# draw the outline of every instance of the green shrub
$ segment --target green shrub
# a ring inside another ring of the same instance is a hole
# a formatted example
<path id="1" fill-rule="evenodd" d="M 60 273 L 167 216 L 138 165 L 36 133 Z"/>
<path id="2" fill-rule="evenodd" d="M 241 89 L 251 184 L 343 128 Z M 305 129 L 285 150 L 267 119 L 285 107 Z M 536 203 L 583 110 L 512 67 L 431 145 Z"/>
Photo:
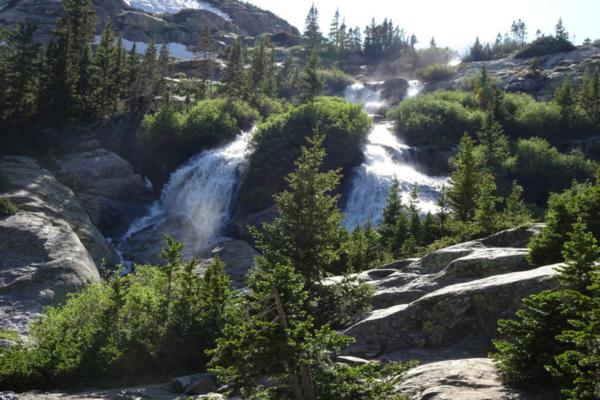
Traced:
<path id="1" fill-rule="evenodd" d="M 316 324 L 319 326 L 327 324 L 331 325 L 334 329 L 338 329 L 348 327 L 369 312 L 372 307 L 371 302 L 374 291 L 372 286 L 354 277 L 344 277 L 341 282 L 325 285 L 318 287 L 315 297 L 318 300 L 313 305 L 314 309 L 312 314 L 316 316 Z"/>
<path id="2" fill-rule="evenodd" d="M 530 244 L 530 260 L 537 265 L 546 265 L 562 261 L 561 248 L 568 239 L 568 234 L 573 224 L 581 217 L 586 223 L 588 228 L 596 238 L 600 238 L 600 180 L 594 184 L 576 184 L 570 189 L 560 194 L 554 194 L 549 198 L 548 209 L 545 221 L 546 226 L 541 233 L 533 238 Z"/>
<path id="3" fill-rule="evenodd" d="M 204 100 L 199 102 L 186 111 L 178 111 L 169 106 L 164 106 L 157 113 L 146 115 L 142 123 L 139 139 L 146 173 L 154 178 L 153 174 L 167 175 L 187 159 L 205 149 L 219 145 L 234 138 L 242 130 L 250 129 L 252 124 L 259 116 L 257 111 L 253 109 L 246 103 L 238 100 L 222 99 Z M 156 180 L 166 179 L 166 176 L 161 176 Z"/>
<path id="4" fill-rule="evenodd" d="M 262 210 L 273 204 L 272 196 L 286 188 L 285 176 L 294 169 L 294 162 L 300 154 L 300 149 L 305 143 L 307 137 L 311 137 L 316 128 L 326 136 L 324 144 L 327 154 L 324 164 L 324 170 L 342 168 L 343 172 L 348 172 L 362 161 L 362 144 L 371 127 L 371 121 L 359 106 L 350 104 L 339 98 L 321 97 L 312 104 L 300 105 L 283 114 L 273 116 L 259 126 L 254 136 L 252 144 L 254 151 L 250 158 L 248 169 L 241 188 L 240 200 L 245 209 L 250 212 Z"/>
<path id="5" fill-rule="evenodd" d="M 453 77 L 456 73 L 456 69 L 447 65 L 441 64 L 431 64 L 424 68 L 417 71 L 417 75 L 418 75 L 420 79 L 426 82 L 436 82 L 449 79 Z"/>
<path id="6" fill-rule="evenodd" d="M 454 146 L 465 132 L 474 132 L 480 129 L 484 114 L 478 107 L 475 97 L 471 93 L 457 91 L 453 92 L 440 91 L 432 94 L 428 94 L 403 101 L 400 105 L 389 112 L 388 117 L 394 121 L 398 135 L 412 145 L 423 147 L 431 146 L 441 150 L 448 150 Z"/>
<path id="7" fill-rule="evenodd" d="M 575 151 L 566 154 L 560 152 L 549 144 L 546 140 L 538 138 L 518 140 L 514 146 L 513 157 L 506 162 L 511 178 L 518 181 L 524 188 L 524 197 L 526 201 L 540 205 L 545 204 L 549 194 L 561 192 L 569 188 L 574 180 L 584 182 L 594 178 L 597 166 L 594 162 L 586 159 L 581 152 Z"/>
<path id="8" fill-rule="evenodd" d="M 325 69 L 319 71 L 319 75 L 321 79 L 324 83 L 325 92 L 329 95 L 339 95 L 343 94 L 347 86 L 351 85 L 355 80 L 349 75 L 338 69 L 334 68 L 335 69 Z"/>
<path id="9" fill-rule="evenodd" d="M 407 371 L 416 366 L 416 362 L 392 362 L 388 363 L 376 362 L 371 362 L 362 365 L 352 366 L 344 364 L 336 364 L 329 366 L 321 366 L 315 373 L 315 383 L 318 399 L 354 400 L 358 399 L 367 400 L 377 400 L 384 399 L 401 400 L 406 398 L 396 393 L 395 386 L 400 382 Z"/>
<path id="10" fill-rule="evenodd" d="M 90 285 L 79 293 L 71 294 L 64 306 L 47 308 L 42 317 L 31 326 L 32 346 L 18 345 L 12 348 L 0 350 L 0 387 L 16 390 L 38 389 L 114 383 L 140 382 L 149 377 L 162 377 L 176 373 L 190 373 L 202 368 L 206 359 L 203 351 L 213 346 L 221 326 L 221 315 L 231 292 L 228 279 L 220 262 L 212 264 L 202 278 L 196 276 L 193 262 L 183 262 L 179 255 L 182 245 L 170 240 L 168 249 L 163 253 L 167 261 L 166 266 L 136 266 L 136 272 L 123 277 L 115 276 L 108 281 Z"/>
<path id="11" fill-rule="evenodd" d="M 558 38 L 554 36 L 542 36 L 533 41 L 515 55 L 515 58 L 530 58 L 537 57 L 575 50 L 576 48 L 570 41 L 562 38 Z"/>
<path id="12" fill-rule="evenodd" d="M 15 205 L 13 201 L 8 198 L 0 198 L 0 217 L 6 216 L 10 216 L 15 214 L 19 211 L 16 205 Z"/>

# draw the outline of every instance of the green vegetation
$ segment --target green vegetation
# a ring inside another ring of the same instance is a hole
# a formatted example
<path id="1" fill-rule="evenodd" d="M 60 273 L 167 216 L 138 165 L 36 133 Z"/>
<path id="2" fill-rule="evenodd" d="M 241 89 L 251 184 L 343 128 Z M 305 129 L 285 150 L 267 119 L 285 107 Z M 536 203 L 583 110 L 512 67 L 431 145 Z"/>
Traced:
<path id="1" fill-rule="evenodd" d="M 0 198 L 0 216 L 5 217 L 3 216 L 8 216 L 16 214 L 19 210 L 12 200 L 8 198 L 4 197 Z"/>
<path id="2" fill-rule="evenodd" d="M 136 266 L 136 271 L 123 277 L 116 275 L 106 281 L 90 285 L 80 293 L 71 294 L 64 306 L 47 308 L 44 315 L 31 326 L 32 347 L 21 343 L 11 348 L 0 350 L 0 384 L 3 388 L 17 390 L 36 388 L 48 388 L 132 382 L 140 382 L 151 377 L 156 378 L 169 376 L 174 373 L 189 373 L 201 368 L 205 362 L 204 350 L 212 347 L 222 328 L 225 304 L 232 295 L 228 277 L 223 268 L 223 264 L 218 260 L 209 267 L 202 278 L 195 276 L 193 261 L 182 261 L 180 254 L 183 245 L 167 237 L 168 245 L 162 254 L 166 262 L 164 266 Z"/>
<path id="3" fill-rule="evenodd" d="M 352 320 L 354 312 L 364 312 L 369 300 L 366 296 L 358 297 L 353 296 L 357 289 L 345 290 L 361 283 L 323 285 L 321 281 L 327 271 L 340 257 L 342 221 L 341 213 L 337 207 L 337 196 L 332 194 L 341 178 L 336 171 L 321 172 L 325 155 L 322 145 L 324 138 L 317 135 L 312 139 L 308 148 L 303 147 L 294 172 L 288 176 L 289 190 L 278 194 L 275 199 L 279 215 L 273 223 L 265 224 L 262 231 L 254 230 L 254 237 L 261 253 L 249 282 L 249 292 L 241 296 L 228 310 L 227 322 L 215 349 L 211 352 L 214 371 L 235 391 L 239 390 L 243 397 L 308 399 L 325 398 L 335 394 L 335 398 L 349 399 L 360 393 L 363 398 L 378 398 L 378 394 L 389 394 L 393 391 L 391 382 L 406 371 L 407 365 L 397 363 L 383 368 L 377 364 L 360 367 L 337 367 L 330 355 L 353 341 L 331 330 L 329 323 L 336 324 Z M 321 294 L 332 291 L 327 298 L 335 302 L 339 299 L 345 302 L 345 306 L 328 308 L 329 301 L 320 301 Z M 268 389 L 260 386 L 266 376 L 270 383 Z M 323 316 L 331 316 L 331 321 L 323 321 Z M 348 306 L 350 300 L 356 304 Z M 384 379 L 383 385 L 378 379 Z"/>
<path id="4" fill-rule="evenodd" d="M 320 78 L 324 84 L 325 92 L 328 95 L 343 95 L 346 88 L 354 82 L 353 78 L 339 69 L 325 69 L 319 71 Z"/>
<path id="5" fill-rule="evenodd" d="M 249 212 L 263 210 L 272 204 L 272 196 L 286 187 L 285 177 L 293 168 L 293 162 L 298 156 L 307 134 L 317 129 L 326 134 L 324 146 L 327 152 L 324 167 L 328 169 L 341 168 L 344 174 L 362 161 L 361 143 L 371 128 L 371 123 L 367 115 L 363 113 L 359 106 L 352 105 L 339 98 L 319 97 L 311 104 L 301 105 L 293 108 L 287 113 L 271 117 L 258 127 L 253 139 L 254 151 L 250 158 L 249 166 L 241 188 L 240 199 L 242 205 Z"/>
<path id="6" fill-rule="evenodd" d="M 553 291 L 546 291 L 524 299 L 524 307 L 517 312 L 516 319 L 499 321 L 499 330 L 504 338 L 493 342 L 498 352 L 491 355 L 498 365 L 505 379 L 510 382 L 520 384 L 538 383 L 553 387 L 558 392 L 562 392 L 565 398 L 576 400 L 594 400 L 600 395 L 600 386 L 597 379 L 600 363 L 597 352 L 597 344 L 600 339 L 600 272 L 600 248 L 594 235 L 588 231 L 584 219 L 580 218 L 569 227 L 568 239 L 563 245 L 563 256 L 566 262 L 565 266 L 560 268 L 559 279 L 563 287 Z"/>
<path id="7" fill-rule="evenodd" d="M 159 170 L 173 170 L 187 159 L 205 149 L 214 147 L 232 139 L 239 134 L 241 130 L 248 130 L 254 121 L 259 118 L 258 112 L 243 101 L 223 98 L 211 100 L 204 100 L 197 103 L 186 110 L 178 111 L 168 103 L 164 105 L 154 114 L 147 114 L 143 120 L 138 140 L 141 152 L 144 156 L 144 168 L 148 171 Z"/>
<path id="8" fill-rule="evenodd" d="M 420 79 L 425 82 L 436 82 L 446 80 L 451 78 L 456 74 L 456 69 L 452 67 L 446 65 L 440 64 L 430 64 L 424 68 L 417 71 L 417 74 Z"/>
<path id="9" fill-rule="evenodd" d="M 570 189 L 560 194 L 554 194 L 549 198 L 546 220 L 546 226 L 540 235 L 536 236 L 530 244 L 531 251 L 530 256 L 533 263 L 542 265 L 561 261 L 560 249 L 567 240 L 571 226 L 581 218 L 585 221 L 589 230 L 594 234 L 596 238 L 600 238 L 600 197 L 600 180 L 597 179 L 596 183 L 576 184 Z"/>

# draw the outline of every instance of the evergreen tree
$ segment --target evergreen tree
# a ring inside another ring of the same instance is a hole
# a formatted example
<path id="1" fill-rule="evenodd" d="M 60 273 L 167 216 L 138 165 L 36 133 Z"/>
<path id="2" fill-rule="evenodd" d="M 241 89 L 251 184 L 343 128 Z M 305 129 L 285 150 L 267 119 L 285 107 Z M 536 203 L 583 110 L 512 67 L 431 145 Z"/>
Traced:
<path id="1" fill-rule="evenodd" d="M 246 99 L 248 94 L 248 81 L 245 69 L 246 61 L 246 52 L 243 37 L 239 36 L 229 48 L 225 69 L 224 69 L 222 81 L 225 87 L 225 91 L 227 95 L 233 98 Z"/>
<path id="2" fill-rule="evenodd" d="M 453 171 L 450 178 L 451 183 L 451 187 L 448 192 L 448 197 L 453 213 L 458 221 L 465 222 L 472 221 L 475 216 L 475 211 L 477 207 L 477 200 L 479 193 L 481 178 L 480 163 L 476 158 L 474 151 L 474 141 L 465 133 L 461 140 L 457 154 L 451 160 Z"/>
<path id="3" fill-rule="evenodd" d="M 579 95 L 579 100 L 582 107 L 593 121 L 600 122 L 600 71 L 597 67 L 592 71 L 587 67 L 584 75 L 582 84 Z"/>
<path id="4" fill-rule="evenodd" d="M 447 189 L 446 185 L 443 185 L 440 191 L 440 195 L 438 199 L 436 204 L 438 208 L 437 216 L 439 223 L 439 231 L 441 236 L 446 235 L 447 229 L 447 224 L 449 217 L 451 209 L 450 203 L 447 194 Z"/>
<path id="5" fill-rule="evenodd" d="M 563 124 L 569 126 L 573 120 L 574 110 L 575 112 L 576 98 L 571 79 L 567 78 L 559 88 L 555 92 L 554 100 L 560 108 L 561 117 Z"/>
<path id="6" fill-rule="evenodd" d="M 267 40 L 269 40 L 264 38 L 259 40 L 258 44 L 254 51 L 252 58 L 251 71 L 251 80 L 250 84 L 251 93 L 255 96 L 261 94 L 265 86 L 265 82 L 267 81 L 270 61 L 270 55 L 268 50 L 269 46 Z"/>
<path id="7" fill-rule="evenodd" d="M 322 93 L 323 83 L 319 73 L 320 59 L 316 50 L 313 50 L 301 75 L 299 84 L 300 98 L 302 102 L 311 102 Z"/>
<path id="8" fill-rule="evenodd" d="M 569 35 L 564 25 L 563 20 L 564 19 L 560 18 L 555 28 L 555 35 L 556 39 L 568 41 L 569 39 Z"/>
<path id="9" fill-rule="evenodd" d="M 210 82 L 213 78 L 213 57 L 212 53 L 213 49 L 213 41 L 210 29 L 207 21 L 205 21 L 204 27 L 200 35 L 198 47 L 202 55 L 202 57 L 199 63 L 198 74 L 201 82 L 200 93 L 200 98 L 206 97 L 210 88 Z"/>
<path id="10" fill-rule="evenodd" d="M 304 38 L 310 51 L 319 50 L 323 39 L 322 33 L 320 32 L 319 21 L 318 22 L 319 16 L 318 10 L 313 2 L 306 19 L 305 25 Z"/>
<path id="11" fill-rule="evenodd" d="M 432 243 L 439 238 L 439 226 L 438 222 L 431 212 L 428 212 L 423 220 L 422 224 L 423 238 L 422 240 L 423 244 L 427 245 Z"/>
<path id="12" fill-rule="evenodd" d="M 528 223 L 532 221 L 532 215 L 522 198 L 523 191 L 523 187 L 519 185 L 515 180 L 512 185 L 511 192 L 505 200 L 505 208 L 503 212 L 502 218 L 502 222 L 510 227 L 520 226 Z"/>
<path id="13" fill-rule="evenodd" d="M 409 232 L 410 236 L 414 238 L 416 243 L 418 244 L 422 243 L 422 227 L 420 214 L 420 210 L 418 206 L 418 188 L 416 184 L 412 188 L 410 195 L 409 201 L 407 209 L 409 214 Z"/>
<path id="14" fill-rule="evenodd" d="M 342 225 L 342 215 L 337 206 L 338 196 L 331 194 L 339 184 L 340 176 L 338 171 L 320 172 L 325 153 L 322 147 L 324 137 L 317 135 L 309 141 L 310 147 L 302 149 L 301 155 L 295 164 L 297 169 L 286 178 L 290 189 L 275 196 L 279 216 L 273 223 L 265 225 L 263 232 L 254 232 L 257 246 L 265 256 L 271 265 L 290 265 L 305 279 L 307 287 L 319 282 L 333 264 L 338 260 Z"/>
<path id="15" fill-rule="evenodd" d="M 335 13 L 332 22 L 330 26 L 329 37 L 330 44 L 334 47 L 333 48 L 337 50 L 339 47 L 340 24 L 340 18 L 339 7 Z"/>
<path id="16" fill-rule="evenodd" d="M 12 120 L 16 118 L 24 118 L 32 115 L 36 110 L 39 93 L 36 88 L 42 72 L 42 67 L 39 57 L 41 45 L 35 43 L 34 38 L 36 27 L 32 25 L 27 25 L 17 22 L 14 31 L 5 33 L 4 38 L 6 45 L 0 61 L 2 74 L 0 78 L 2 88 L 0 96 L 0 119 Z"/>
<path id="17" fill-rule="evenodd" d="M 496 193 L 497 188 L 493 176 L 488 173 L 484 173 L 481 178 L 476 199 L 476 203 L 475 216 L 474 220 L 481 231 L 485 234 L 493 233 L 495 229 L 497 220 L 497 212 L 496 207 L 498 200 Z"/>
<path id="18" fill-rule="evenodd" d="M 91 60 L 90 54 L 91 50 L 90 45 L 93 40 L 93 34 L 96 22 L 96 16 L 91 4 L 91 0 L 63 0 L 63 16 L 58 20 L 54 34 L 53 50 L 50 54 L 52 59 L 48 64 L 53 68 L 50 72 L 46 90 L 46 99 L 47 108 L 61 115 L 68 115 L 79 112 L 88 107 L 86 103 L 88 94 L 90 73 L 89 68 Z"/>
<path id="19" fill-rule="evenodd" d="M 396 234 L 396 227 L 399 217 L 403 212 L 403 205 L 399 190 L 399 182 L 395 177 L 390 187 L 388 197 L 383 212 L 382 221 L 379 227 L 379 231 L 385 248 L 392 249 Z"/>
<path id="20" fill-rule="evenodd" d="M 111 28 L 110 24 L 107 24 L 102 32 L 99 44 L 96 49 L 93 61 L 92 73 L 92 80 L 93 92 L 92 99 L 97 115 L 105 118 L 110 117 L 115 109 L 115 103 L 119 101 L 116 81 L 119 77 L 120 72 L 117 65 L 117 59 L 120 53 L 120 48 L 115 47 L 115 36 Z"/>
<path id="21" fill-rule="evenodd" d="M 568 234 L 570 241 L 566 243 L 563 248 L 563 255 L 566 265 L 560 269 L 560 280 L 566 286 L 586 295 L 590 294 L 588 289 L 592 284 L 592 275 L 598 271 L 597 264 L 600 259 L 600 248 L 596 239 L 593 234 L 588 231 L 585 223 L 580 219 L 577 223 L 573 224 L 572 231 Z"/>
<path id="22" fill-rule="evenodd" d="M 490 169 L 493 172 L 498 171 L 509 155 L 508 143 L 508 139 L 504 133 L 503 129 L 499 122 L 495 119 L 493 110 L 489 108 L 482 125 L 482 129 L 477 134 L 482 150 L 484 160 L 483 161 Z"/>
<path id="23" fill-rule="evenodd" d="M 131 101 L 131 111 L 146 112 L 149 108 L 157 91 L 158 85 L 161 78 L 159 68 L 157 56 L 157 49 L 154 41 L 151 41 L 148 46 L 145 52 L 141 63 L 137 69 L 132 91 L 133 95 Z"/>
<path id="24" fill-rule="evenodd" d="M 266 96 L 271 97 L 277 97 L 278 91 L 278 81 L 277 83 L 278 70 L 276 60 L 275 49 L 271 44 L 269 51 L 270 56 L 268 57 L 269 59 L 266 71 L 266 76 L 263 82 L 262 91 Z"/>
<path id="25" fill-rule="evenodd" d="M 169 50 L 167 44 L 163 44 L 160 48 L 157 64 L 157 83 L 155 91 L 156 95 L 161 95 L 165 92 L 166 88 L 166 78 L 169 74 L 169 61 L 170 57 Z"/>

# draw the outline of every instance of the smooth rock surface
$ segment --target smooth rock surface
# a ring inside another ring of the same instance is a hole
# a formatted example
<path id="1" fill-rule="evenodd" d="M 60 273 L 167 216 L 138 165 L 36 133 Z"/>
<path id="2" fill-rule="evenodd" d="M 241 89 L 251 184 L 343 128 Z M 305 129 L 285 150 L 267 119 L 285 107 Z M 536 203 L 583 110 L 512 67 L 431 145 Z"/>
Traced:
<path id="1" fill-rule="evenodd" d="M 57 178 L 74 191 L 93 222 L 102 231 L 122 229 L 127 226 L 144 211 L 142 204 L 145 198 L 149 197 L 149 193 L 144 184 L 142 177 L 135 173 L 129 163 L 116 154 L 105 149 L 101 148 L 89 151 L 68 154 L 58 158 Z"/>
<path id="2" fill-rule="evenodd" d="M 468 359 L 449 360 L 420 366 L 413 369 L 408 372 L 405 379 L 397 388 L 399 393 L 407 396 L 409 400 L 524 400 L 543 399 L 522 393 L 503 384 L 496 368 L 491 360 L 486 358 L 472 358 Z"/>
<path id="3" fill-rule="evenodd" d="M 66 295 L 100 279 L 97 266 L 91 254 L 95 254 L 97 261 L 113 257 L 112 251 L 79 205 L 73 193 L 55 180 L 50 174 L 31 159 L 20 157 L 2 157 L 0 161 L 0 173 L 7 182 L 0 196 L 10 198 L 20 210 L 16 214 L 0 219 L 0 328 L 14 330 L 26 335 L 27 324 L 44 306 L 63 301 Z"/>

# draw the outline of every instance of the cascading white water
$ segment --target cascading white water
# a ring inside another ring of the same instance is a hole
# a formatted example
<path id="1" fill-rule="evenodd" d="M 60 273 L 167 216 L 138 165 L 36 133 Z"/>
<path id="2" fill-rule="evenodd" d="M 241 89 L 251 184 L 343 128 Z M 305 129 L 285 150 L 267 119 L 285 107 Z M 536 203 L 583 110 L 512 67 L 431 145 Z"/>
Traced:
<path id="1" fill-rule="evenodd" d="M 419 193 L 419 206 L 422 212 L 437 211 L 436 202 L 441 188 L 447 181 L 443 178 L 427 176 L 416 169 L 415 164 L 410 147 L 401 143 L 394 134 L 392 124 L 386 121 L 376 122 L 364 148 L 364 163 L 355 169 L 350 190 L 344 211 L 346 228 L 351 229 L 358 225 L 363 225 L 370 221 L 375 225 L 380 222 L 391 184 L 395 177 L 399 182 L 401 194 L 407 200 L 415 183 Z M 384 104 L 380 98 L 370 98 L 369 102 L 356 101 L 360 96 L 353 94 L 357 90 L 364 91 L 364 86 L 355 84 L 347 89 L 345 97 L 348 101 L 363 105 L 367 114 L 371 111 L 365 106 L 370 102 Z M 407 97 L 416 96 L 423 87 L 419 81 L 410 81 Z"/>
<path id="2" fill-rule="evenodd" d="M 141 232 L 151 230 L 160 234 L 162 226 L 177 225 L 177 239 L 196 249 L 202 249 L 213 239 L 221 235 L 231 216 L 232 204 L 239 181 L 239 175 L 247 159 L 252 131 L 240 133 L 234 141 L 224 146 L 198 154 L 173 173 L 168 183 L 163 189 L 160 200 L 153 205 L 146 216 L 139 219 L 132 224 L 123 239 L 125 243 Z"/>

